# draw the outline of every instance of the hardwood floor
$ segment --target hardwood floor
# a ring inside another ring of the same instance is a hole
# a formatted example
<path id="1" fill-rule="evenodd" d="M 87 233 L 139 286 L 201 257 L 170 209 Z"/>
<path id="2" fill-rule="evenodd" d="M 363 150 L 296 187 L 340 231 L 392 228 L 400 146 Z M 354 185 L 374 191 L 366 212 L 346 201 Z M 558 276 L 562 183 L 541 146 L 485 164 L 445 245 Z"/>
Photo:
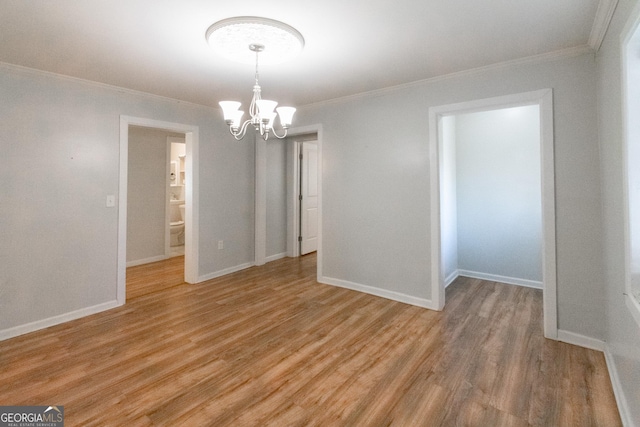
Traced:
<path id="1" fill-rule="evenodd" d="M 519 426 L 616 426 L 621 425 L 602 353 L 542 338 L 541 291 L 460 277 L 447 291 L 447 306 L 443 312 L 436 312 L 315 282 L 315 255 L 296 259 L 284 259 L 196 285 L 181 284 L 180 258 L 128 270 L 128 303 L 122 307 L 23 336 L 0 342 L 0 405 L 64 405 L 67 426 L 135 426 L 158 425 L 185 426 Z"/>
<path id="2" fill-rule="evenodd" d="M 141 265 L 127 268 L 127 302 L 131 302 L 135 298 L 148 294 L 162 291 L 172 287 L 185 284 L 184 279 L 184 256 L 177 256 L 164 261 Z"/>

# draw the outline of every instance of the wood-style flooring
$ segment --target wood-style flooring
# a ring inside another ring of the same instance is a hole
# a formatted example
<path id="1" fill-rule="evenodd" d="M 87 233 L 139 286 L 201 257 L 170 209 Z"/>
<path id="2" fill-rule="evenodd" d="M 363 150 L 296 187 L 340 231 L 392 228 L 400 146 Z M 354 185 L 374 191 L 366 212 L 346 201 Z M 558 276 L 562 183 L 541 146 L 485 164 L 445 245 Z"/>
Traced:
<path id="1" fill-rule="evenodd" d="M 128 269 L 128 303 L 123 307 L 0 342 L 0 405 L 64 405 L 66 426 L 523 426 L 617 426 L 621 424 L 602 353 L 542 338 L 541 291 L 461 277 L 447 289 L 447 305 L 441 313 L 315 282 L 315 255 L 294 259 L 284 259 L 196 285 L 182 284 L 182 258 Z"/>

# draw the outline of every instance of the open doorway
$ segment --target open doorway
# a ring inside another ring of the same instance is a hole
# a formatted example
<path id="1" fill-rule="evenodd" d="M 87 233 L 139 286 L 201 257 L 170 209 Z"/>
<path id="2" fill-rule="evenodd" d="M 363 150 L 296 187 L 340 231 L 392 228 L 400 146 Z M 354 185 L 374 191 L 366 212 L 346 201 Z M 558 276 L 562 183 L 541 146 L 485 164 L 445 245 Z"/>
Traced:
<path id="1" fill-rule="evenodd" d="M 287 173 L 287 256 L 296 257 L 317 251 L 320 237 L 319 229 L 319 206 L 320 190 L 318 135 L 316 131 L 308 134 L 299 134 L 289 138 L 288 144 Z"/>
<path id="2" fill-rule="evenodd" d="M 446 287 L 457 277 L 461 276 L 542 289 L 541 230 L 540 133 L 538 104 L 446 116 L 442 118 L 443 138 L 441 188 L 442 257 Z"/>
<path id="3" fill-rule="evenodd" d="M 128 153 L 127 228 L 127 268 L 167 259 L 173 256 L 184 255 L 184 222 L 185 198 L 186 150 L 185 135 L 160 129 L 136 126 L 129 126 Z"/>
<path id="4" fill-rule="evenodd" d="M 457 263 L 451 254 L 457 252 L 457 248 L 452 248 L 452 207 L 457 205 L 451 199 L 451 181 L 448 176 L 452 172 L 447 166 L 452 155 L 451 146 L 446 140 L 451 137 L 451 117 L 459 115 L 518 107 L 532 106 L 538 116 L 538 149 L 539 167 L 537 171 L 538 199 L 534 201 L 540 214 L 538 221 L 541 225 L 539 247 L 540 255 L 538 263 L 541 273 L 541 285 L 543 292 L 544 330 L 546 338 L 557 339 L 556 277 L 555 256 L 555 205 L 553 152 L 552 97 L 551 90 L 538 91 L 502 97 L 436 107 L 430 109 L 431 157 L 431 196 L 432 302 L 433 309 L 443 309 L 445 302 L 445 285 L 447 280 L 451 280 L 452 265 Z M 532 280 L 524 280 L 518 284 L 530 285 L 537 282 L 534 272 Z M 486 225 L 476 225 L 476 231 L 486 232 Z M 486 254 L 482 254 L 473 261 L 481 264 Z M 510 275 L 497 273 L 493 277 L 507 277 Z M 519 265 L 520 269 L 535 268 L 535 258 L 534 267 Z M 510 266 L 502 265 L 503 271 L 509 271 Z M 465 178 L 475 179 L 466 174 Z M 478 181 L 469 187 L 477 186 Z"/>
<path id="5" fill-rule="evenodd" d="M 127 267 L 126 272 L 127 300 L 178 285 L 184 284 L 185 195 L 188 190 L 185 184 L 186 168 L 186 150 L 185 135 L 160 129 L 135 126 L 129 126 L 127 213 Z"/>
<path id="6" fill-rule="evenodd" d="M 287 257 L 297 257 L 308 253 L 317 252 L 319 261 L 321 256 L 321 126 L 309 128 L 302 128 L 290 133 L 287 146 Z"/>
<path id="7" fill-rule="evenodd" d="M 287 139 L 272 141 L 265 141 L 260 138 L 256 138 L 255 233 L 255 258 L 254 265 L 260 265 L 285 257 L 300 257 L 300 209 L 299 205 L 300 187 L 300 162 L 301 143 L 314 141 L 317 148 L 314 164 L 317 169 L 317 179 L 314 186 L 317 204 L 317 219 L 314 223 L 316 235 L 318 275 L 321 271 L 322 261 L 322 128 L 320 124 L 289 129 Z"/>
<path id="8" fill-rule="evenodd" d="M 139 127 L 158 130 L 175 134 L 183 135 L 185 147 L 183 168 L 184 192 L 184 281 L 188 283 L 196 283 L 198 275 L 197 267 L 198 263 L 198 164 L 197 160 L 198 144 L 198 127 L 180 124 L 126 116 L 120 116 L 120 166 L 119 189 L 118 244 L 118 276 L 117 299 L 119 304 L 124 304 L 126 300 L 127 235 L 128 209 L 129 147 L 129 132 L 131 127 Z M 171 164 L 167 163 L 166 168 L 162 168 L 162 172 L 166 177 L 166 183 L 170 183 Z M 170 236 L 162 232 L 163 248 L 169 243 Z M 162 216 L 165 223 L 169 219 L 167 210 L 162 209 Z M 168 150 L 168 144 L 161 148 Z M 169 200 L 165 196 L 166 202 L 170 206 Z"/>
<path id="9" fill-rule="evenodd" d="M 166 216 L 165 223 L 165 256 L 169 257 L 184 256 L 185 250 L 185 213 L 186 205 L 185 196 L 188 191 L 186 184 L 186 143 L 184 135 L 175 136 L 168 135 L 166 139 L 166 145 L 168 173 L 166 175 L 169 181 L 166 185 L 165 206 Z"/>

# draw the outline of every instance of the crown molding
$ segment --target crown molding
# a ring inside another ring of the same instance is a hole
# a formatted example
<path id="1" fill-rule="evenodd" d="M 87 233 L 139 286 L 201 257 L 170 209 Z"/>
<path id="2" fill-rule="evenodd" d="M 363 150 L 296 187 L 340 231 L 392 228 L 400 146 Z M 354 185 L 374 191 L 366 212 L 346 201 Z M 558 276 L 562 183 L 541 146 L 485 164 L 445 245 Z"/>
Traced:
<path id="1" fill-rule="evenodd" d="M 298 108 L 303 109 L 347 102 L 363 98 L 379 96 L 400 90 L 407 89 L 457 78 L 473 76 L 484 73 L 521 65 L 534 64 L 580 56 L 586 54 L 595 54 L 594 50 L 589 45 L 584 45 L 545 53 L 502 62 L 434 77 L 360 93 L 304 105 Z"/>
<path id="2" fill-rule="evenodd" d="M 368 97 L 378 96 L 400 90 L 457 78 L 471 76 L 483 73 L 520 65 L 539 63 L 578 56 L 595 52 L 589 44 L 575 47 L 559 50 L 475 68 L 388 87 L 303 105 L 297 107 L 301 110 L 314 107 L 337 104 Z M 118 92 L 151 99 L 216 110 L 215 106 L 200 104 L 164 96 L 80 78 L 8 63 L 0 61 L 0 69 L 26 74 L 48 77 Z M 600 0 L 604 2 L 617 2 L 617 0 Z"/>
<path id="3" fill-rule="evenodd" d="M 599 2 L 594 21 L 588 41 L 588 45 L 595 51 L 598 51 L 603 41 L 618 3 L 618 0 L 600 0 Z"/>
<path id="4" fill-rule="evenodd" d="M 213 109 L 217 107 L 192 102 L 132 89 L 122 87 L 94 81 L 48 71 L 28 67 L 4 62 L 0 61 L 0 70 L 5 70 L 25 75 L 29 75 L 47 77 L 63 81 L 71 82 L 87 86 L 109 90 L 130 95 L 142 97 L 155 100 L 202 108 Z"/>

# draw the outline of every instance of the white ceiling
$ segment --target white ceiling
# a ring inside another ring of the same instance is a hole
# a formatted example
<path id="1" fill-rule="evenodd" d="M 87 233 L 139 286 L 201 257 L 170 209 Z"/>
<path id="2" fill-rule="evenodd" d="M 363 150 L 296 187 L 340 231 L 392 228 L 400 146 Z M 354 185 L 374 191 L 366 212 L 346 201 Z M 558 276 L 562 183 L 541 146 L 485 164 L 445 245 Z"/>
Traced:
<path id="1" fill-rule="evenodd" d="M 303 105 L 499 63 L 568 49 L 597 48 L 617 0 L 268 0 L 173 0 L 0 0 L 0 61 L 202 104 L 213 105 L 225 98 L 250 101 L 254 68 L 215 57 L 205 41 L 205 32 L 212 23 L 232 16 L 255 15 L 282 21 L 298 29 L 304 36 L 306 45 L 302 54 L 290 62 L 260 67 L 260 80 L 264 97 L 295 105 Z"/>

